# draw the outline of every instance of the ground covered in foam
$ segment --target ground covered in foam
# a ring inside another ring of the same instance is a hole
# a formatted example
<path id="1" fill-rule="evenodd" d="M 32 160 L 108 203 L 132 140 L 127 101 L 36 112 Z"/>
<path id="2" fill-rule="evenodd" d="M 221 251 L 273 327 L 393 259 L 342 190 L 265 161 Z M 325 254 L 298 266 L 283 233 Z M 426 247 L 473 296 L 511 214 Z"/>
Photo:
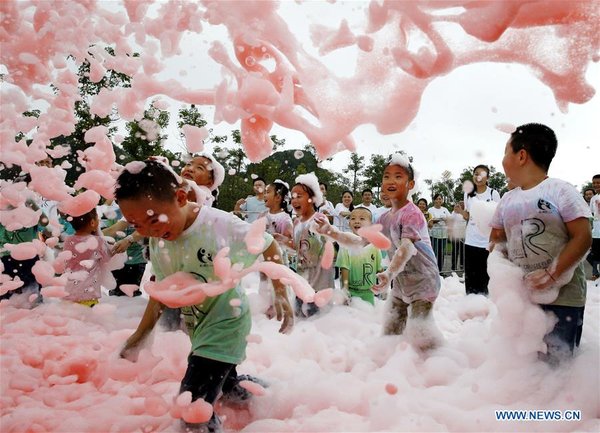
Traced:
<path id="1" fill-rule="evenodd" d="M 278 325 L 256 312 L 246 360 L 237 370 L 260 377 L 270 384 L 263 396 L 255 396 L 247 411 L 220 407 L 216 409 L 224 419 L 226 431 L 267 432 L 507 431 L 599 431 L 598 391 L 600 288 L 589 283 L 583 340 L 577 357 L 555 370 L 536 360 L 529 338 L 540 330 L 529 332 L 528 317 L 538 322 L 536 308 L 527 305 L 508 289 L 505 294 L 496 286 L 497 295 L 465 297 L 464 287 L 456 277 L 446 278 L 433 315 L 445 339 L 439 348 L 426 354 L 415 351 L 408 337 L 382 337 L 380 331 L 385 305 L 379 302 L 374 308 L 360 301 L 349 307 L 337 306 L 319 317 L 299 322 L 291 335 L 277 334 Z M 152 344 L 141 352 L 137 364 L 117 357 L 120 348 L 137 324 L 145 305 L 145 298 L 105 298 L 94 309 L 52 300 L 30 311 L 1 303 L 1 432 L 127 432 L 180 431 L 174 401 L 186 364 L 190 341 L 184 333 L 156 330 Z M 583 420 L 567 422 L 496 422 L 495 409 L 581 410 Z M 253 306 L 259 305 L 257 295 L 250 294 Z M 245 281 L 251 291 L 257 279 Z"/>

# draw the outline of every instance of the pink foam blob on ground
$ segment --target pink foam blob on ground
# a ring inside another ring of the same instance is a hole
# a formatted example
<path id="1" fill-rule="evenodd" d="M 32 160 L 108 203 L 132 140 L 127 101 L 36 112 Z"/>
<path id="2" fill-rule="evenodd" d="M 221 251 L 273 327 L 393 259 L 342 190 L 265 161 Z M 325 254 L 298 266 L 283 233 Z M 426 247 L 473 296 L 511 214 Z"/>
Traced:
<path id="1" fill-rule="evenodd" d="M 127 296 L 132 297 L 135 291 L 139 289 L 139 285 L 131 284 L 123 284 L 118 287 L 127 295 Z"/>
<path id="2" fill-rule="evenodd" d="M 398 390 L 397 386 L 393 384 L 389 383 L 388 382 L 385 386 L 385 390 L 388 394 L 393 395 L 397 394 Z"/>
<path id="3" fill-rule="evenodd" d="M 357 232 L 358 234 L 366 239 L 373 245 L 377 248 L 381 250 L 388 250 L 391 246 L 391 242 L 386 236 L 381 233 L 382 226 L 379 224 L 373 224 L 373 225 L 365 227 L 360 228 Z"/>
<path id="4" fill-rule="evenodd" d="M 263 396 L 267 393 L 266 392 L 265 388 L 259 384 L 258 383 L 246 380 L 244 380 L 239 382 L 239 385 L 250 392 L 251 393 L 256 396 Z"/>
<path id="5" fill-rule="evenodd" d="M 329 288 L 328 289 L 324 289 L 319 291 L 315 293 L 314 298 L 314 303 L 319 307 L 323 307 L 328 304 L 331 300 L 334 294 L 334 290 Z"/>
<path id="6" fill-rule="evenodd" d="M 213 413 L 213 406 L 202 399 L 198 399 L 182 409 L 181 414 L 181 418 L 187 422 L 192 423 L 200 423 L 207 422 L 211 417 Z"/>

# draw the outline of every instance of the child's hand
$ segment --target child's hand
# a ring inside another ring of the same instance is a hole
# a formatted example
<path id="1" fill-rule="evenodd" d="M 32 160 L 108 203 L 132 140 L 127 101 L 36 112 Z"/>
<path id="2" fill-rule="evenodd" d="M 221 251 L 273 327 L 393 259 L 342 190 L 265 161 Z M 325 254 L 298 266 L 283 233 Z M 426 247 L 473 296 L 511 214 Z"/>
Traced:
<path id="1" fill-rule="evenodd" d="M 378 282 L 372 287 L 372 291 L 377 294 L 385 291 L 388 286 L 389 286 L 391 278 L 390 277 L 390 273 L 387 271 L 383 271 L 385 272 L 377 273 L 377 278 Z"/>
<path id="2" fill-rule="evenodd" d="M 280 291 L 276 290 L 275 293 L 274 305 L 276 319 L 283 322 L 279 330 L 280 333 L 290 333 L 293 328 L 294 322 L 294 312 L 287 295 L 287 291 Z"/>
<path id="3" fill-rule="evenodd" d="M 344 305 L 350 305 L 351 297 L 351 296 L 348 290 L 348 289 L 342 289 L 342 290 L 344 297 Z"/>
<path id="4" fill-rule="evenodd" d="M 132 241 L 130 236 L 129 236 L 114 243 L 111 253 L 114 255 L 120 253 L 126 252 L 130 245 L 131 245 Z"/>
<path id="5" fill-rule="evenodd" d="M 555 282 L 555 281 L 547 269 L 539 269 L 529 273 L 524 276 L 524 280 L 525 284 L 529 289 L 536 290 L 544 290 L 550 288 Z"/>
<path id="6" fill-rule="evenodd" d="M 329 222 L 328 218 L 324 215 L 320 213 L 317 213 L 313 218 L 314 223 L 315 221 L 314 227 L 318 234 L 326 235 L 330 233 L 332 229 L 332 227 Z"/>

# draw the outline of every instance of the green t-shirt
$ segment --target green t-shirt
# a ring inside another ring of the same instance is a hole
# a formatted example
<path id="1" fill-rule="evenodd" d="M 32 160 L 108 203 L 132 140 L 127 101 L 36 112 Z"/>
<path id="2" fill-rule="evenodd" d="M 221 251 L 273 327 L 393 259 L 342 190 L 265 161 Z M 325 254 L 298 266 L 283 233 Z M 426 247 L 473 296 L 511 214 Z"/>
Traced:
<path id="1" fill-rule="evenodd" d="M 348 269 L 349 273 L 349 278 L 348 285 L 351 295 L 356 292 L 368 292 L 372 294 L 371 289 L 376 282 L 376 273 L 382 270 L 381 262 L 382 258 L 381 251 L 370 244 L 358 249 L 351 249 L 341 248 L 338 254 L 336 262 L 336 266 L 340 268 Z M 372 296 L 363 297 L 361 293 L 360 297 L 368 301 L 372 300 Z"/>
<path id="2" fill-rule="evenodd" d="M 4 245 L 9 244 L 14 245 L 32 241 L 37 238 L 37 226 L 30 227 L 24 228 L 18 230 L 12 231 L 7 230 L 4 226 L 0 224 L 0 257 L 2 257 L 10 254 L 10 252 L 4 248 Z"/>
<path id="3" fill-rule="evenodd" d="M 214 272 L 213 259 L 222 248 L 230 247 L 229 257 L 233 263 L 242 263 L 245 267 L 254 262 L 258 256 L 249 253 L 246 249 L 244 238 L 250 228 L 249 224 L 230 214 L 217 209 L 202 207 L 195 221 L 174 242 L 151 237 L 150 244 L 150 256 L 154 271 L 158 280 L 180 271 L 191 273 L 204 283 L 217 280 Z M 246 338 L 251 328 L 251 318 L 247 298 L 239 285 L 222 294 L 207 298 L 200 304 L 185 307 L 181 309 L 192 343 L 192 354 L 228 363 L 239 364 L 245 358 Z M 264 251 L 274 239 L 270 235 L 265 233 Z M 239 299 L 242 303 L 238 306 L 232 306 L 230 302 Z"/>

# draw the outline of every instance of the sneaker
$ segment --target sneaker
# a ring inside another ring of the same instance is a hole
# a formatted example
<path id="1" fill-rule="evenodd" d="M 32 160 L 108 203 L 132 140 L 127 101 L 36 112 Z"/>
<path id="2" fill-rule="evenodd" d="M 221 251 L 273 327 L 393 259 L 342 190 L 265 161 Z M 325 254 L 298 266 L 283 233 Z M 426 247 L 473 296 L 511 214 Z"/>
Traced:
<path id="1" fill-rule="evenodd" d="M 240 382 L 245 381 L 255 382 L 264 388 L 266 388 L 270 385 L 261 379 L 248 375 L 239 375 L 235 384 L 231 389 L 224 391 L 221 397 L 221 402 L 226 405 L 241 408 L 247 406 L 250 402 L 253 396 L 253 394 L 241 385 Z"/>

